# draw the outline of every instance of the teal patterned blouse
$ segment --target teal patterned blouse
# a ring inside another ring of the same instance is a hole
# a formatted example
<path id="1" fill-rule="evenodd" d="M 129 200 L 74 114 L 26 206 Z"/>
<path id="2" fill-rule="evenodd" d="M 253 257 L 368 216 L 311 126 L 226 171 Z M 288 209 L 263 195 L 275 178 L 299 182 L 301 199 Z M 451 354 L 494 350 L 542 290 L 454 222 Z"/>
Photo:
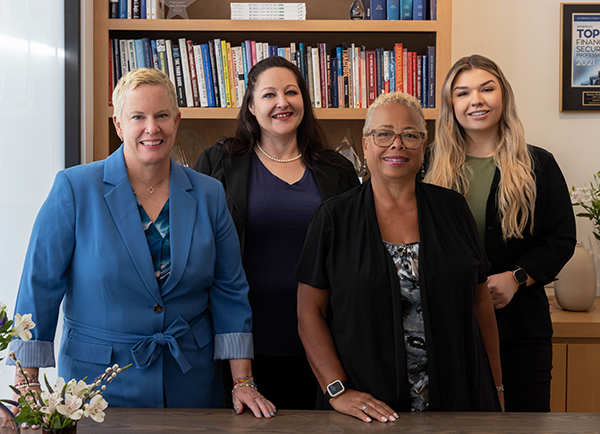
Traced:
<path id="1" fill-rule="evenodd" d="M 169 208 L 169 199 L 164 205 L 159 215 L 153 223 L 142 206 L 138 198 L 134 194 L 142 222 L 142 226 L 146 236 L 152 258 L 155 274 L 159 287 L 161 289 L 170 274 L 171 268 L 170 235 Z"/>

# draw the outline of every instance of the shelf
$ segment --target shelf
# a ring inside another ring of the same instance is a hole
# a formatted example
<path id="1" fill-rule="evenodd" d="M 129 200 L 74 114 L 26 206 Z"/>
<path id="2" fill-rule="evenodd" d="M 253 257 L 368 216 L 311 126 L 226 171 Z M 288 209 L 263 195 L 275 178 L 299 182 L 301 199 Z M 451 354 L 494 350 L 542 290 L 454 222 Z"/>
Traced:
<path id="1" fill-rule="evenodd" d="M 140 20 L 108 19 L 108 30 L 141 31 L 196 31 L 203 32 L 212 31 L 235 32 L 286 32 L 295 31 L 304 33 L 309 32 L 379 32 L 383 33 L 394 32 L 437 32 L 440 26 L 438 21 L 375 21 L 309 20 L 219 20 L 214 19 L 204 20 Z"/>

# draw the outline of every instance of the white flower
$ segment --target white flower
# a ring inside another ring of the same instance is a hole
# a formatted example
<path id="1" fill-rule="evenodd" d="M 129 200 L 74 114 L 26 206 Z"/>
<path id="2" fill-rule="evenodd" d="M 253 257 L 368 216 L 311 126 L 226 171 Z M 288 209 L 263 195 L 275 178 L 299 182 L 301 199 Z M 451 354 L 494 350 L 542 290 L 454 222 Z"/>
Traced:
<path id="1" fill-rule="evenodd" d="M 61 414 L 73 420 L 78 420 L 82 418 L 83 414 L 82 406 L 82 402 L 81 398 L 74 396 L 70 394 L 65 394 L 64 404 L 58 404 L 55 409 Z"/>
<path id="2" fill-rule="evenodd" d="M 22 316 L 20 314 L 16 314 L 14 318 L 14 322 L 12 332 L 11 330 L 11 335 L 20 337 L 23 341 L 28 341 L 32 336 L 31 332 L 29 331 L 35 327 L 35 323 L 31 320 L 32 314 L 26 314 Z"/>
<path id="3" fill-rule="evenodd" d="M 82 397 L 83 394 L 89 390 L 91 386 L 86 384 L 84 381 L 81 380 L 75 384 L 70 384 L 68 388 L 72 389 L 72 393 L 73 395 L 78 397 Z"/>
<path id="4" fill-rule="evenodd" d="M 96 422 L 100 423 L 104 421 L 105 414 L 103 410 L 107 408 L 108 404 L 106 400 L 100 395 L 96 395 L 90 400 L 89 404 L 86 404 L 84 411 L 84 416 L 93 418 L 92 419 Z"/>
<path id="5" fill-rule="evenodd" d="M 41 394 L 42 401 L 46 405 L 42 407 L 41 406 L 40 411 L 49 415 L 53 414 L 56 410 L 58 404 L 62 401 L 62 397 L 60 395 L 60 391 L 56 391 L 51 394 L 44 390 Z"/>

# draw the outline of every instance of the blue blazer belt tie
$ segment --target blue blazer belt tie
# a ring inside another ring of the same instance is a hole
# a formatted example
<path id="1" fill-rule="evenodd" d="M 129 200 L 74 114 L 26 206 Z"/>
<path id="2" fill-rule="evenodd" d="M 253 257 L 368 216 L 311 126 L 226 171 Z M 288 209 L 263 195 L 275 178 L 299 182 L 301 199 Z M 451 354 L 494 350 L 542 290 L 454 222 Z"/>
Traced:
<path id="1" fill-rule="evenodd" d="M 149 336 L 111 331 L 102 329 L 75 321 L 66 317 L 64 319 L 64 324 L 74 331 L 95 340 L 104 340 L 111 343 L 134 344 L 131 351 L 136 367 L 140 369 L 144 369 L 150 366 L 159 356 L 166 345 L 184 373 L 188 372 L 191 368 L 191 366 L 183 354 L 176 340 L 178 337 L 182 336 L 190 330 L 190 325 L 181 316 L 177 316 L 176 318 L 167 329 Z M 200 315 L 190 322 L 196 324 L 203 319 L 205 315 Z"/>

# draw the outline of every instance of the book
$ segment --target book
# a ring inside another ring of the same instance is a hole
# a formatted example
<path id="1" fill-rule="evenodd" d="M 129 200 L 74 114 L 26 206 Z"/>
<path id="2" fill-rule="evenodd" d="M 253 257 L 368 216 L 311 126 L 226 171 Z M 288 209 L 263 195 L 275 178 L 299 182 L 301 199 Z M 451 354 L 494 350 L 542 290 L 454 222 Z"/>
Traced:
<path id="1" fill-rule="evenodd" d="M 195 55 L 192 40 L 186 40 L 187 50 L 187 56 L 189 64 L 190 77 L 192 93 L 194 107 L 200 107 L 200 98 L 198 85 L 198 81 L 196 69 Z"/>
<path id="2" fill-rule="evenodd" d="M 428 72 L 429 76 L 428 83 L 428 108 L 435 108 L 436 104 L 436 66 L 436 46 L 427 46 L 428 66 Z"/>
<path id="3" fill-rule="evenodd" d="M 394 92 L 396 88 L 396 79 L 395 58 L 395 54 L 393 50 L 389 50 L 389 77 L 390 92 Z"/>
<path id="4" fill-rule="evenodd" d="M 432 20 L 437 20 L 437 0 L 428 0 L 430 1 L 429 6 L 430 4 L 429 11 L 429 15 L 430 15 L 429 19 Z"/>
<path id="5" fill-rule="evenodd" d="M 108 41 L 111 43 L 109 52 L 111 56 L 110 61 L 110 69 L 113 75 L 112 84 L 116 86 L 116 84 L 122 76 L 121 69 L 120 43 L 119 38 L 116 38 Z"/>
<path id="6" fill-rule="evenodd" d="M 226 101 L 226 107 L 232 108 L 232 99 L 230 81 L 229 63 L 227 49 L 227 42 L 224 40 L 220 40 L 221 46 L 220 54 L 221 54 L 222 75 L 223 79 L 224 93 Z M 215 43 L 216 46 L 216 40 Z"/>
<path id="7" fill-rule="evenodd" d="M 237 47 L 232 47 L 232 61 L 234 69 L 234 80 L 237 104 L 236 105 L 237 107 L 241 107 L 243 101 L 243 97 L 245 92 L 245 82 L 244 75 L 243 56 L 242 47 L 241 46 Z"/>
<path id="8" fill-rule="evenodd" d="M 230 106 L 230 99 L 228 102 L 227 92 L 225 86 L 225 79 L 223 65 L 223 60 L 221 46 L 221 40 L 217 38 L 218 39 L 214 39 L 214 50 L 217 79 L 219 91 L 219 96 L 222 109 L 228 107 L 228 103 Z"/>
<path id="9" fill-rule="evenodd" d="M 156 42 L 157 57 L 158 67 L 162 72 L 168 75 L 168 66 L 166 56 L 166 48 L 164 39 L 157 39 Z"/>
<path id="10" fill-rule="evenodd" d="M 249 71 L 247 67 L 247 61 L 248 63 L 247 57 L 246 44 L 242 42 L 241 46 L 242 56 L 242 66 L 244 74 L 244 84 L 247 85 L 248 77 L 248 73 Z"/>
<path id="11" fill-rule="evenodd" d="M 251 68 L 256 64 L 258 60 L 257 53 L 257 45 L 256 41 L 252 40 L 250 41 L 251 53 Z"/>
<path id="12" fill-rule="evenodd" d="M 201 45 L 201 49 L 202 57 L 204 72 L 205 83 L 207 95 L 208 107 L 216 107 L 215 98 L 213 80 L 212 76 L 210 56 L 209 51 L 209 45 L 210 44 L 206 43 Z"/>
<path id="13" fill-rule="evenodd" d="M 230 91 L 231 107 L 237 107 L 236 88 L 236 84 L 235 79 L 236 71 L 234 71 L 234 67 L 232 55 L 233 56 L 230 42 L 225 42 L 225 51 L 227 56 L 228 76 L 228 80 Z"/>
<path id="14" fill-rule="evenodd" d="M 385 50 L 383 52 L 383 82 L 384 88 L 383 92 L 385 93 L 389 93 L 390 91 L 390 56 L 390 52 Z"/>
<path id="15" fill-rule="evenodd" d="M 136 68 L 144 68 L 145 66 L 144 51 L 142 41 L 141 39 L 135 39 L 134 42 L 135 46 Z"/>
<path id="16" fill-rule="evenodd" d="M 400 16 L 399 1 L 401 0 L 386 0 L 386 19 L 389 20 L 400 20 Z"/>
<path id="17" fill-rule="evenodd" d="M 371 20 L 386 20 L 386 11 L 387 9 L 386 0 L 371 0 Z"/>
<path id="18" fill-rule="evenodd" d="M 377 97 L 377 77 L 376 54 L 376 50 L 367 50 L 366 54 L 367 74 L 367 107 L 369 107 Z"/>
<path id="19" fill-rule="evenodd" d="M 384 85 L 383 80 L 384 76 L 383 65 L 383 48 L 379 48 L 375 50 L 376 54 L 376 58 L 377 72 L 376 76 L 377 78 L 377 97 L 383 93 L 384 89 Z"/>
<path id="20" fill-rule="evenodd" d="M 338 91 L 337 89 L 338 99 L 338 108 L 344 108 L 344 88 L 343 65 L 343 45 L 338 45 L 335 49 L 336 54 L 337 78 L 337 85 Z"/>
<path id="21" fill-rule="evenodd" d="M 187 107 L 194 107 L 194 100 L 191 82 L 189 61 L 188 56 L 187 44 L 185 38 L 178 38 L 181 67 L 182 74 Z"/>
<path id="22" fill-rule="evenodd" d="M 127 4 L 127 0 L 119 0 L 119 14 L 118 18 L 121 19 L 127 19 L 127 11 L 128 9 Z"/>
<path id="23" fill-rule="evenodd" d="M 395 92 L 403 92 L 403 43 L 396 43 L 394 46 L 395 68 Z"/>
<path id="24" fill-rule="evenodd" d="M 127 41 L 128 57 L 130 62 L 129 63 L 129 69 L 130 71 L 138 68 L 137 64 L 136 51 L 135 40 L 131 39 L 128 39 Z"/>
<path id="25" fill-rule="evenodd" d="M 318 47 L 311 47 L 311 56 L 312 66 L 311 64 L 313 75 L 312 84 L 314 91 L 314 104 L 313 104 L 315 108 L 322 108 L 322 98 L 321 77 L 319 55 L 319 51 Z"/>
<path id="26" fill-rule="evenodd" d="M 407 57 L 408 57 L 406 48 L 403 48 L 402 53 L 402 71 L 403 77 L 402 92 L 404 93 L 408 93 L 407 64 Z"/>
<path id="27" fill-rule="evenodd" d="M 312 46 L 306 46 L 306 67 L 308 78 L 307 82 L 312 106 L 315 107 L 315 99 L 314 78 L 313 72 L 312 53 Z"/>
<path id="28" fill-rule="evenodd" d="M 367 47 L 363 46 L 361 52 L 361 59 L 360 63 L 361 67 L 361 93 L 360 108 L 367 108 L 367 81 L 366 52 L 366 48 Z"/>
<path id="29" fill-rule="evenodd" d="M 406 92 L 410 95 L 414 96 L 413 91 L 413 67 L 412 63 L 413 59 L 412 56 L 412 52 L 407 52 L 407 63 L 406 61 L 407 73 L 406 77 L 407 87 Z"/>
<path id="30" fill-rule="evenodd" d="M 365 20 L 371 20 L 371 0 L 362 0 L 363 5 L 365 9 Z"/>
<path id="31" fill-rule="evenodd" d="M 176 85 L 175 86 L 177 94 L 179 107 L 187 107 L 185 87 L 184 84 L 180 53 L 178 46 L 173 46 L 172 48 L 174 71 L 175 81 Z"/>
<path id="32" fill-rule="evenodd" d="M 306 47 L 304 43 L 300 41 L 299 46 L 298 55 L 300 64 L 299 68 L 303 77 L 303 78 L 308 85 L 308 78 L 306 70 Z"/>
<path id="33" fill-rule="evenodd" d="M 136 19 L 141 19 L 140 10 L 141 7 L 140 0 L 132 0 L 132 17 L 130 18 Z"/>
<path id="34" fill-rule="evenodd" d="M 351 83 L 350 68 L 350 62 L 349 57 L 348 48 L 347 44 L 342 44 L 342 69 L 343 85 L 342 89 L 343 95 L 343 108 L 350 108 L 350 90 L 349 88 Z"/>
<path id="35" fill-rule="evenodd" d="M 412 52 L 412 95 L 416 97 L 417 97 L 417 54 L 416 52 Z"/>
<path id="36" fill-rule="evenodd" d="M 197 85 L 200 103 L 200 107 L 208 107 L 208 101 L 206 85 L 204 74 L 204 68 L 202 54 L 200 45 L 196 44 L 193 47 L 193 52 L 194 64 L 196 72 L 195 76 L 196 76 Z"/>
<path id="37" fill-rule="evenodd" d="M 325 108 L 329 107 L 328 86 L 328 69 L 327 67 L 328 63 L 326 58 L 327 56 L 325 45 L 325 43 L 318 43 L 319 68 L 320 75 L 321 95 L 321 107 Z"/>
<path id="38" fill-rule="evenodd" d="M 152 40 L 150 41 L 152 56 L 152 60 L 153 68 L 158 69 L 160 69 L 158 63 L 158 56 L 157 49 L 156 40 Z"/>
<path id="39" fill-rule="evenodd" d="M 422 106 L 422 96 L 422 56 L 417 54 L 416 59 L 416 66 L 417 64 L 416 70 L 416 74 L 417 78 L 416 83 L 416 96 Z"/>
<path id="40" fill-rule="evenodd" d="M 339 108 L 338 91 L 338 80 L 337 61 L 338 61 L 337 57 L 330 57 L 331 83 L 331 100 L 332 108 Z"/>
<path id="41" fill-rule="evenodd" d="M 140 0 L 140 19 L 147 19 L 147 0 Z"/>
<path id="42" fill-rule="evenodd" d="M 109 9 L 109 18 L 112 19 L 118 19 L 119 17 L 119 0 L 110 0 Z"/>
<path id="43" fill-rule="evenodd" d="M 421 72 L 422 80 L 422 99 L 423 97 L 422 106 L 424 108 L 428 108 L 428 76 L 429 78 L 428 69 L 428 55 L 422 55 L 422 74 Z"/>
<path id="44" fill-rule="evenodd" d="M 426 16 L 425 12 L 426 0 L 413 0 L 413 20 L 425 20 L 425 16 Z"/>
<path id="45" fill-rule="evenodd" d="M 174 86 L 176 86 L 176 82 L 175 75 L 173 59 L 172 45 L 172 41 L 170 39 L 166 39 L 168 40 L 165 40 L 165 55 L 167 62 L 167 71 L 170 79 Z"/>
<path id="46" fill-rule="evenodd" d="M 403 20 L 412 20 L 413 18 L 413 0 L 401 0 L 401 8 L 400 19 Z"/>
<path id="47" fill-rule="evenodd" d="M 148 37 L 143 37 L 145 38 L 141 38 L 143 52 L 144 54 L 144 58 L 143 67 L 148 68 L 152 68 L 153 66 L 152 53 L 150 41 Z"/>
<path id="48" fill-rule="evenodd" d="M 128 55 L 127 40 L 123 39 L 119 39 L 120 49 L 120 57 L 121 77 L 129 72 L 129 62 Z"/>
<path id="49" fill-rule="evenodd" d="M 108 49 L 109 55 L 108 63 L 109 69 L 109 105 L 112 105 L 112 95 L 115 84 L 114 69 L 114 48 L 115 42 L 113 39 L 109 39 L 109 51 Z"/>
<path id="50" fill-rule="evenodd" d="M 215 103 L 215 107 L 221 107 L 221 96 L 220 92 L 219 81 L 217 71 L 217 64 L 215 51 L 214 46 L 214 41 L 209 39 L 208 43 L 208 47 L 211 70 L 211 75 L 213 86 L 212 85 L 214 95 Z"/>

